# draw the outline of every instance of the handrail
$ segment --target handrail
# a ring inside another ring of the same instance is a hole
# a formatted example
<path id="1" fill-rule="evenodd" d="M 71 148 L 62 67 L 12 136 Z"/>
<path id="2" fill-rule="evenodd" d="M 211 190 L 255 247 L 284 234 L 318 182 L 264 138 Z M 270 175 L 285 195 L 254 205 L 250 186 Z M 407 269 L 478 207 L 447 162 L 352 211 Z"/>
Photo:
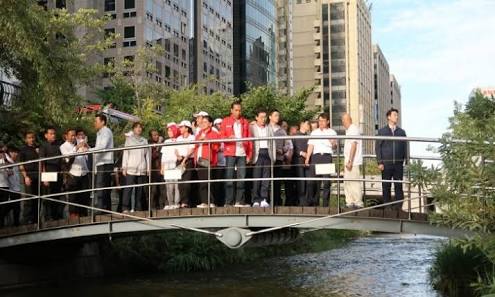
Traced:
<path id="1" fill-rule="evenodd" d="M 409 146 L 410 142 L 439 143 L 443 140 L 439 138 L 415 137 L 376 136 L 350 136 L 342 135 L 328 136 L 294 135 L 281 136 L 256 137 L 198 140 L 148 144 L 82 152 L 43 158 L 0 166 L 0 170 L 34 163 L 38 164 L 39 177 L 41 177 L 41 163 L 46 161 L 98 154 L 131 150 L 146 149 L 150 152 L 152 148 L 158 148 L 170 146 L 197 145 L 220 143 L 269 141 L 302 139 L 306 140 L 317 139 L 332 139 L 338 142 L 337 149 L 333 155 L 337 171 L 335 175 L 328 177 L 274 177 L 274 168 L 280 165 L 270 164 L 271 174 L 269 178 L 233 178 L 211 179 L 210 171 L 212 167 L 208 166 L 208 178 L 199 180 L 152 181 L 151 176 L 152 171 L 150 158 L 147 171 L 147 181 L 129 185 L 123 185 L 104 187 L 95 187 L 95 164 L 89 169 L 92 176 L 91 185 L 86 189 L 47 194 L 31 195 L 22 192 L 25 198 L 0 202 L 0 206 L 32 200 L 38 200 L 38 222 L 37 227 L 39 231 L 41 224 L 41 214 L 40 209 L 41 201 L 49 201 L 84 208 L 91 210 L 91 218 L 94 223 L 93 211 L 111 214 L 117 214 L 124 217 L 147 221 L 151 221 L 151 187 L 172 184 L 191 184 L 208 183 L 208 215 L 211 215 L 210 198 L 211 189 L 210 184 L 230 182 L 271 181 L 270 202 L 272 214 L 274 214 L 274 204 L 273 187 L 275 181 L 328 181 L 337 183 L 337 214 L 317 219 L 319 220 L 344 214 L 350 214 L 380 207 L 408 202 L 409 219 L 411 219 L 411 209 L 422 208 L 429 204 L 420 205 L 425 193 L 420 191 L 414 192 L 411 188 L 412 184 L 409 169 L 403 180 L 379 179 L 366 177 L 365 166 L 363 166 L 363 178 L 346 178 L 340 175 L 342 168 L 340 161 L 345 156 L 341 152 L 341 140 L 353 139 L 373 141 L 379 140 L 407 142 L 407 155 L 404 161 L 407 165 L 412 160 L 423 160 L 442 161 L 439 156 L 411 156 Z M 340 182 L 362 182 L 364 195 L 371 190 L 366 188 L 366 183 L 390 183 L 406 185 L 409 196 L 399 201 L 394 201 L 370 207 L 363 208 L 347 212 L 341 212 L 340 200 L 341 195 Z M 98 191 L 133 188 L 148 187 L 148 204 L 149 218 L 144 218 L 103 209 L 94 206 L 96 198 L 94 194 Z M 71 202 L 59 200 L 53 198 L 80 193 L 94 193 L 89 206 Z M 247 233 L 251 235 L 258 234 L 307 223 L 308 222 L 300 222 L 295 225 L 264 229 Z M 411 207 L 411 200 L 420 200 L 419 207 Z M 194 231 L 213 234 L 217 237 L 219 233 L 199 229 Z M 363 159 L 377 158 L 374 154 L 363 154 Z M 467 143 L 467 141 L 459 140 L 451 140 L 455 143 Z M 38 190 L 40 189 L 41 178 L 38 179 Z M 419 197 L 412 197 L 412 193 L 418 193 Z M 293 163 L 289 166 L 302 166 Z"/>
<path id="2" fill-rule="evenodd" d="M 169 142 L 165 143 L 157 143 L 141 145 L 117 147 L 109 149 L 91 150 L 84 152 L 73 153 L 65 155 L 41 158 L 34 160 L 9 164 L 0 165 L 0 169 L 9 168 L 34 163 L 42 162 L 59 159 L 70 158 L 81 156 L 113 152 L 160 147 L 173 146 L 180 146 L 186 144 L 206 144 L 221 143 L 242 142 L 267 141 L 304 139 L 305 140 L 318 139 L 347 140 L 345 139 L 368 140 L 382 140 L 395 141 L 418 142 L 423 142 L 438 143 L 442 140 L 439 138 L 414 137 L 376 136 L 349 136 L 345 135 L 325 136 L 313 136 L 309 135 L 305 136 L 296 135 L 288 136 L 251 137 L 245 138 L 232 138 L 212 139 L 202 140 Z M 462 142 L 461 140 L 453 142 Z"/>

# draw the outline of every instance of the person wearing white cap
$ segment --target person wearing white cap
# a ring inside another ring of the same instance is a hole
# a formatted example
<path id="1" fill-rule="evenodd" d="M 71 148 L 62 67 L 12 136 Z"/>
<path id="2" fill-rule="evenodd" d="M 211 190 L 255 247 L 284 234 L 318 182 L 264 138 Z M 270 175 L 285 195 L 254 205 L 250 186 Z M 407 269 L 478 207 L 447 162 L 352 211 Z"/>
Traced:
<path id="1" fill-rule="evenodd" d="M 193 115 L 195 124 L 193 128 L 193 134 L 196 136 L 205 128 L 203 122 L 204 117 L 210 116 L 209 115 L 208 113 L 204 111 L 201 111 Z"/>
<path id="2" fill-rule="evenodd" d="M 195 145 L 189 142 L 196 140 L 192 132 L 192 125 L 190 121 L 185 120 L 180 123 L 179 127 L 181 134 L 177 139 L 177 142 L 184 142 L 184 144 L 176 147 L 176 153 L 178 166 L 182 166 L 185 170 L 182 176 L 182 181 L 188 181 L 193 179 L 194 165 L 194 160 L 193 156 L 195 147 Z M 191 189 L 191 183 L 181 183 L 179 186 L 180 191 L 181 203 L 180 207 L 189 207 L 190 203 Z"/>
<path id="3" fill-rule="evenodd" d="M 177 146 L 170 145 L 166 145 L 161 148 L 161 172 L 165 177 L 165 170 L 172 170 L 176 169 L 177 165 L 177 159 L 176 150 Z M 179 187 L 177 183 L 173 183 L 161 186 L 161 192 L 166 195 L 168 204 L 163 207 L 166 210 L 179 208 L 180 204 L 180 196 Z M 168 138 L 164 142 L 165 144 L 169 144 L 177 142 L 177 138 L 180 134 L 178 126 L 175 122 L 167 123 L 167 132 Z"/>

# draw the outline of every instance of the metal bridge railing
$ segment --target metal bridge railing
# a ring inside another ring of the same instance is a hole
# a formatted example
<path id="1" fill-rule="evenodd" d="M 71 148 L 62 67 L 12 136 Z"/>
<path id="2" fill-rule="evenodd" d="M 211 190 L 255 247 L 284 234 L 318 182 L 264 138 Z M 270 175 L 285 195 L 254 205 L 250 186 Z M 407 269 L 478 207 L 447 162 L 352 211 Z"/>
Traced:
<path id="1" fill-rule="evenodd" d="M 149 224 L 153 224 L 153 209 L 151 195 L 153 186 L 172 184 L 193 184 L 208 183 L 208 192 L 207 215 L 212 215 L 211 200 L 212 185 L 219 183 L 244 181 L 245 182 L 253 182 L 255 178 L 231 179 L 222 178 L 218 179 L 212 179 L 212 172 L 214 168 L 208 165 L 208 178 L 203 180 L 152 181 L 151 158 L 149 158 L 147 166 L 147 182 L 129 185 L 119 185 L 96 188 L 96 163 L 92 167 L 90 188 L 48 194 L 43 192 L 41 175 L 43 162 L 72 157 L 110 152 L 122 152 L 127 150 L 146 149 L 150 157 L 153 148 L 160 148 L 166 146 L 175 146 L 187 144 L 201 145 L 207 143 L 211 151 L 211 145 L 215 143 L 257 141 L 265 140 L 272 142 L 283 140 L 309 139 L 334 139 L 337 143 L 337 150 L 333 158 L 336 168 L 336 174 L 332 176 L 306 178 L 292 177 L 274 177 L 274 170 L 277 165 L 272 162 L 270 166 L 270 178 L 256 178 L 257 181 L 270 181 L 270 213 L 275 215 L 274 182 L 279 181 L 328 181 L 337 186 L 330 194 L 335 196 L 337 213 L 333 216 L 347 215 L 362 211 L 400 204 L 407 203 L 408 218 L 411 219 L 411 213 L 417 209 L 422 212 L 424 207 L 432 204 L 422 203 L 427 193 L 416 192 L 412 187 L 409 166 L 405 166 L 404 180 L 388 180 L 367 177 L 366 166 L 362 165 L 362 178 L 355 178 L 351 179 L 341 176 L 343 155 L 341 151 L 343 141 L 347 139 L 356 139 L 373 142 L 379 140 L 407 143 L 407 153 L 404 163 L 408 164 L 413 160 L 425 160 L 442 161 L 438 156 L 427 156 L 419 157 L 410 155 L 410 142 L 431 143 L 439 143 L 441 139 L 435 138 L 413 137 L 346 136 L 333 136 L 329 137 L 315 136 L 285 136 L 283 137 L 274 137 L 208 140 L 184 142 L 175 142 L 123 147 L 105 150 L 97 150 L 45 158 L 0 166 L 0 170 L 6 170 L 18 166 L 36 163 L 38 167 L 38 182 L 37 187 L 39 195 L 33 195 L 23 192 L 16 192 L 23 196 L 19 199 L 0 202 L 0 208 L 11 204 L 37 200 L 37 217 L 36 228 L 40 231 L 43 227 L 43 211 L 42 207 L 46 202 L 59 203 L 64 205 L 83 208 L 90 211 L 91 222 L 95 223 L 95 214 L 100 213 L 116 215 L 135 220 L 141 220 Z M 392 183 L 406 186 L 407 197 L 400 201 L 396 201 L 343 212 L 341 186 L 341 182 L 363 182 L 363 200 L 367 192 L 378 191 L 377 189 L 367 189 L 367 183 Z M 117 190 L 141 187 L 147 188 L 147 217 L 138 216 L 117 212 L 113 209 L 104 209 L 96 207 L 96 192 L 106 190 Z M 90 194 L 90 205 L 85 205 L 67 201 L 67 195 L 86 193 Z M 290 226 L 271 228 L 249 233 L 252 234 L 289 227 Z M 219 234 L 205 230 L 193 228 L 193 231 L 209 233 L 219 236 Z M 375 159 L 373 154 L 364 154 L 363 159 Z M 418 199 L 420 205 L 413 208 L 411 201 Z M 191 229 L 187 227 L 175 225 L 176 228 Z M 412 194 L 420 194 L 413 198 Z M 324 197 L 324 199 L 331 199 L 331 197 Z"/>

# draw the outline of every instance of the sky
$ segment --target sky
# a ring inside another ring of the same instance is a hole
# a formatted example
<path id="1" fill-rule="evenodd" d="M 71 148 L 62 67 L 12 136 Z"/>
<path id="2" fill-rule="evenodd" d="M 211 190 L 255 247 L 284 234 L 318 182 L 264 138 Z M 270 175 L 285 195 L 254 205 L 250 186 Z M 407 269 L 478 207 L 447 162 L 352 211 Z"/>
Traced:
<path id="1" fill-rule="evenodd" d="M 495 86 L 495 0 L 367 0 L 372 3 L 373 42 L 379 44 L 388 61 L 391 71 L 397 78 L 401 86 L 402 98 L 402 125 L 409 136 L 439 137 L 448 129 L 448 119 L 452 115 L 455 101 L 466 103 L 472 88 Z"/>

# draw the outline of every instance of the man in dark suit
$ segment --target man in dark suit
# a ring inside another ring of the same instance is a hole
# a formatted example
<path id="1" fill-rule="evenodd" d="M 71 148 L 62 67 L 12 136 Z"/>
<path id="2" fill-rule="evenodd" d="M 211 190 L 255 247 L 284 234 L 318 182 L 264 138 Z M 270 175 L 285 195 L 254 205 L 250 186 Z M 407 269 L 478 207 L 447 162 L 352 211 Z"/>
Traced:
<path id="1" fill-rule="evenodd" d="M 376 155 L 379 169 L 382 173 L 382 180 L 393 180 L 402 181 L 403 177 L 403 170 L 404 162 L 407 157 L 407 142 L 402 140 L 376 140 Z M 399 115 L 399 111 L 393 107 L 386 113 L 388 124 L 378 131 L 378 136 L 401 137 L 407 136 L 404 130 L 397 126 Z M 383 182 L 382 186 L 384 204 L 385 203 L 391 202 L 391 182 Z M 395 201 L 399 201 L 404 199 L 403 186 L 401 182 L 395 182 L 394 185 L 395 197 Z M 402 207 L 402 203 L 398 203 L 392 207 L 400 210 Z"/>

